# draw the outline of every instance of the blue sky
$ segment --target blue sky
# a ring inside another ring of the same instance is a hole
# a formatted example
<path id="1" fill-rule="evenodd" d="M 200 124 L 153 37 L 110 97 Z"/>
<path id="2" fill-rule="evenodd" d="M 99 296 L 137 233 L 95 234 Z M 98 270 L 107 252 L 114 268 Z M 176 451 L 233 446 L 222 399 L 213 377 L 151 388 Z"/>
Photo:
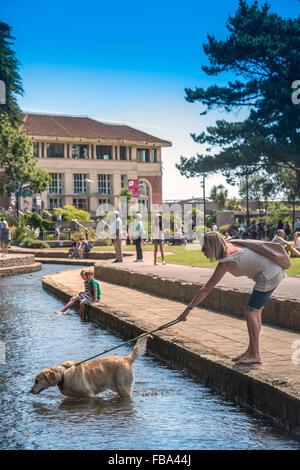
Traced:
<path id="1" fill-rule="evenodd" d="M 202 109 L 200 103 L 188 104 L 184 98 L 184 87 L 207 86 L 225 81 L 227 77 L 206 77 L 200 66 L 208 62 L 202 48 L 208 32 L 221 39 L 226 37 L 226 22 L 229 14 L 234 14 L 239 0 L 216 0 L 209 2 L 203 0 L 169 1 L 119 1 L 109 2 L 90 0 L 84 2 L 65 0 L 60 1 L 10 0 L 2 4 L 1 19 L 13 27 L 13 33 L 16 38 L 15 50 L 21 65 L 21 73 L 25 94 L 18 101 L 24 110 L 89 116 L 104 121 L 126 123 L 149 133 L 172 141 L 173 147 L 163 150 L 163 199 L 187 198 L 201 194 L 199 178 L 187 179 L 179 174 L 175 166 L 181 155 L 190 156 L 201 152 L 201 146 L 191 141 L 190 132 L 200 132 L 219 118 L 238 119 L 242 116 L 211 111 L 206 117 L 198 116 Z M 270 0 L 271 10 L 283 16 L 295 16 L 299 14 L 299 0 Z M 213 184 L 225 182 L 221 175 L 213 175 L 207 179 L 207 193 Z M 238 187 L 228 186 L 229 195 L 238 195 Z"/>

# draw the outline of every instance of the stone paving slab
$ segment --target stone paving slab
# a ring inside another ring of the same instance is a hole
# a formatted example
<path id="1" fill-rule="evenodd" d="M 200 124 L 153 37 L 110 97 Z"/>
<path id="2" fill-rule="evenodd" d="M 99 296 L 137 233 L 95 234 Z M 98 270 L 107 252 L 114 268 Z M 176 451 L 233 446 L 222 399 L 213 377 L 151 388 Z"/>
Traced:
<path id="1" fill-rule="evenodd" d="M 240 399 L 245 403 L 251 394 L 251 402 L 259 401 L 265 403 L 260 407 L 271 408 L 267 414 L 274 414 L 276 419 L 290 422 L 292 414 L 300 437 L 300 352 L 297 364 L 292 361 L 292 355 L 296 350 L 292 348 L 293 343 L 300 340 L 299 333 L 268 325 L 263 325 L 261 333 L 261 353 L 263 364 L 250 366 L 233 364 L 231 360 L 232 356 L 245 350 L 248 340 L 248 336 L 245 321 L 236 317 L 222 314 L 201 308 L 196 308 L 190 315 L 188 320 L 178 324 L 161 333 L 164 339 L 182 347 L 194 355 L 195 362 L 199 356 L 204 361 L 208 361 L 206 383 L 215 385 L 224 381 L 224 390 L 234 386 L 234 393 L 243 395 L 242 389 L 249 390 L 244 397 Z M 136 324 L 142 322 L 147 332 L 176 318 L 183 310 L 185 306 L 181 302 L 159 297 L 132 288 L 101 282 L 102 298 L 97 308 L 106 312 L 115 312 L 115 315 L 129 324 Z M 54 285 L 57 290 L 71 295 L 82 290 L 82 282 L 79 276 L 79 270 L 71 270 L 58 273 L 44 278 L 45 284 Z M 289 417 L 281 418 L 289 407 L 286 400 L 290 400 L 295 410 L 289 412 Z M 246 379 L 254 381 L 258 389 L 252 384 L 254 388 L 249 396 L 250 385 L 242 385 Z M 214 364 L 223 367 L 217 380 L 215 376 Z M 193 370 L 193 360 L 189 359 L 185 368 Z M 199 371 L 200 378 L 203 371 Z"/>
<path id="2" fill-rule="evenodd" d="M 149 252 L 144 252 L 144 263 L 135 263 L 133 259 L 124 259 L 122 263 L 117 263 L 111 266 L 117 269 L 127 269 L 146 274 L 157 274 L 158 276 L 188 282 L 205 284 L 212 274 L 214 268 L 182 265 L 176 264 L 169 264 L 163 265 L 159 262 L 155 267 L 153 264 L 153 253 Z M 291 300 L 300 300 L 300 277 L 294 276 L 287 276 L 279 285 L 272 296 L 273 297 L 287 298 Z M 219 287 L 225 287 L 234 290 L 244 290 L 248 292 L 252 291 L 254 283 L 246 277 L 233 277 L 230 273 L 226 273 L 223 279 L 218 284 Z M 107 265 L 111 264 L 108 260 Z"/>

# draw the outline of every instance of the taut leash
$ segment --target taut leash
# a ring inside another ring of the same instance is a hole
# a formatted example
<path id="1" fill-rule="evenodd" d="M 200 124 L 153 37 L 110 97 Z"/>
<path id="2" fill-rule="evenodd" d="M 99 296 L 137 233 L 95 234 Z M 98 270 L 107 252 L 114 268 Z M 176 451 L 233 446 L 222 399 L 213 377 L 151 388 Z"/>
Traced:
<path id="1" fill-rule="evenodd" d="M 75 366 L 77 366 L 83 363 L 91 360 L 104 354 L 114 350 L 123 346 L 133 341 L 141 338 L 149 334 L 151 334 L 157 331 L 159 331 L 174 325 L 182 320 L 176 319 L 157 328 L 149 332 L 144 333 L 121 344 L 112 348 L 106 350 L 102 352 L 101 353 L 88 358 L 75 364 Z"/>

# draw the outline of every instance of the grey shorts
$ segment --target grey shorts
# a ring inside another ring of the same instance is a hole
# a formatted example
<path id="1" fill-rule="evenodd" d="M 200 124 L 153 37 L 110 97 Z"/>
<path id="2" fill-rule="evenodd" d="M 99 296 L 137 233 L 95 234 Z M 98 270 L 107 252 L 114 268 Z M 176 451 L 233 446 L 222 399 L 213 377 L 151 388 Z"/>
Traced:
<path id="1" fill-rule="evenodd" d="M 87 305 L 91 303 L 94 299 L 89 294 L 83 293 L 84 294 L 80 294 L 80 296 L 82 299 L 82 301 L 81 302 Z"/>
<path id="2" fill-rule="evenodd" d="M 258 291 L 254 289 L 248 301 L 246 308 L 250 309 L 248 310 L 258 311 L 264 307 L 275 289 L 276 288 L 274 288 L 266 292 L 264 292 Z"/>

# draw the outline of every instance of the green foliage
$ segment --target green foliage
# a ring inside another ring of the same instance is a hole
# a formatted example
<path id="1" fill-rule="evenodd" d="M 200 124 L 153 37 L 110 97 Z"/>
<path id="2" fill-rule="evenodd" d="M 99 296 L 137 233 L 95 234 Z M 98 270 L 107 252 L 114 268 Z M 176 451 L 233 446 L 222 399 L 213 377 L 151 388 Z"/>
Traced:
<path id="1" fill-rule="evenodd" d="M 210 198 L 219 205 L 219 209 L 221 210 L 225 208 L 225 205 L 228 194 L 228 190 L 221 184 L 217 185 L 214 185 L 211 190 L 210 194 Z"/>
<path id="2" fill-rule="evenodd" d="M 64 221 L 68 221 L 77 220 L 77 221 L 82 223 L 86 222 L 90 222 L 92 220 L 90 217 L 89 213 L 83 210 L 80 210 L 71 205 L 67 205 L 62 208 L 55 208 L 54 211 L 55 220 L 57 220 L 57 214 L 61 214 L 63 222 Z"/>
<path id="3" fill-rule="evenodd" d="M 36 166 L 36 159 L 32 153 L 32 144 L 31 140 L 27 135 L 25 131 L 18 128 L 14 128 L 10 122 L 8 117 L 4 115 L 0 115 L 0 167 L 3 171 L 0 176 L 0 194 L 15 192 L 18 187 L 18 180 L 22 186 L 28 183 L 33 192 L 40 192 L 46 189 L 51 179 L 47 172 Z"/>
<path id="4" fill-rule="evenodd" d="M 49 244 L 46 242 L 41 240 L 37 240 L 32 237 L 28 236 L 24 238 L 20 244 L 20 247 L 28 248 L 32 248 L 36 249 L 39 248 L 50 248 Z"/>
<path id="5" fill-rule="evenodd" d="M 43 219 L 42 218 L 41 224 L 44 230 L 45 229 L 47 231 L 54 231 L 55 227 L 55 222 L 49 221 L 51 220 Z"/>
<path id="6" fill-rule="evenodd" d="M 17 103 L 17 95 L 23 95 L 22 81 L 19 72 L 20 65 L 11 46 L 15 38 L 11 34 L 12 28 L 7 24 L 3 22 L 0 22 L 0 80 L 4 81 L 6 88 L 6 103 L 0 105 L 0 114 L 6 114 L 9 118 L 10 122 L 16 127 L 20 124 L 22 113 Z"/>
<path id="7" fill-rule="evenodd" d="M 15 241 L 19 244 L 25 237 L 30 236 L 32 237 L 32 234 L 28 225 L 28 215 L 26 214 L 17 218 L 16 227 L 15 231 L 14 232 L 14 237 Z"/>
<path id="8" fill-rule="evenodd" d="M 232 226 L 229 224 L 228 224 L 218 227 L 218 231 L 222 233 L 226 233 L 229 229 Z"/>
<path id="9" fill-rule="evenodd" d="M 235 80 L 230 79 L 226 85 L 212 85 L 207 88 L 186 89 L 186 100 L 191 103 L 198 101 L 205 106 L 202 115 L 213 109 L 221 109 L 227 112 L 242 110 L 248 111 L 245 120 L 241 122 L 228 122 L 221 119 L 198 135 L 192 134 L 193 141 L 206 145 L 207 153 L 187 158 L 182 156 L 177 167 L 182 174 L 188 177 L 198 176 L 204 173 L 220 171 L 226 176 L 228 182 L 232 184 L 241 176 L 250 175 L 264 169 L 268 172 L 274 172 L 276 167 L 290 168 L 296 170 L 297 184 L 297 193 L 300 194 L 300 167 L 299 163 L 300 147 L 300 119 L 299 106 L 292 102 L 292 84 L 300 75 L 300 17 L 290 18 L 283 18 L 276 14 L 270 12 L 270 8 L 266 3 L 262 5 L 256 1 L 250 4 L 244 0 L 240 0 L 236 13 L 228 19 L 226 25 L 228 32 L 225 40 L 218 40 L 208 34 L 208 40 L 203 49 L 209 58 L 209 65 L 201 67 L 209 77 L 216 76 L 225 73 L 235 74 Z"/>
<path id="10" fill-rule="evenodd" d="M 233 197 L 231 198 L 226 200 L 226 201 L 225 205 L 226 209 L 234 211 L 240 211 L 243 209 L 241 203 L 236 199 L 238 198 Z"/>
<path id="11" fill-rule="evenodd" d="M 216 213 L 212 214 L 210 214 L 206 215 L 206 224 L 209 228 L 210 230 L 212 227 L 212 225 L 216 223 Z"/>
<path id="12" fill-rule="evenodd" d="M 29 223 L 29 225 L 35 228 L 39 228 L 41 226 L 42 222 L 42 217 L 37 213 L 35 212 L 30 215 L 28 223 Z"/>
<path id="13" fill-rule="evenodd" d="M 42 212 L 42 216 L 43 218 L 48 220 L 52 220 L 52 213 L 49 211 L 44 209 Z"/>

